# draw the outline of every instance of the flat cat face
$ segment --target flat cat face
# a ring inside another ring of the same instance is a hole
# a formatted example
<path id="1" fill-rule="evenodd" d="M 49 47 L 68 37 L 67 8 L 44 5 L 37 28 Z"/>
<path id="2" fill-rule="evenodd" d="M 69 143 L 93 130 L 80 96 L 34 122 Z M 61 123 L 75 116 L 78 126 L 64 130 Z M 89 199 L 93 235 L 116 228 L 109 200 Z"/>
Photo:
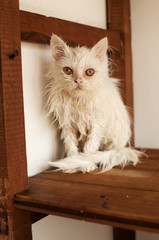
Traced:
<path id="1" fill-rule="evenodd" d="M 56 35 L 53 34 L 50 42 L 52 53 L 54 66 L 54 76 L 58 85 L 61 84 L 61 88 L 65 91 L 71 94 L 76 95 L 82 94 L 88 92 L 95 91 L 100 84 L 105 78 L 108 74 L 108 65 L 107 61 L 106 52 L 108 47 L 107 38 L 104 38 L 101 40 L 91 49 L 84 47 L 75 47 L 77 48 L 68 47 L 64 41 Z"/>

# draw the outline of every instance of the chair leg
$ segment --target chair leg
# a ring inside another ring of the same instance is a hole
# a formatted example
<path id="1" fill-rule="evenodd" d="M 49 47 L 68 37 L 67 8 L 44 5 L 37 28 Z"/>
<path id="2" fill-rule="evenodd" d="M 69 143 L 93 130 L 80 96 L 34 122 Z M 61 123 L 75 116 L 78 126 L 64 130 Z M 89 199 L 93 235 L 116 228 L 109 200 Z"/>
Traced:
<path id="1" fill-rule="evenodd" d="M 30 213 L 22 210 L 11 209 L 13 210 L 7 210 L 1 214 L 0 215 L 0 236 L 0 240 L 32 240 L 31 224 L 31 220 Z"/>
<path id="2" fill-rule="evenodd" d="M 136 239 L 136 235 L 134 230 L 131 230 L 119 228 L 114 227 L 113 230 L 113 239 L 116 240 L 134 240 Z"/>
<path id="3" fill-rule="evenodd" d="M 24 115 L 23 104 L 22 80 L 21 61 L 21 43 L 20 32 L 19 9 L 19 0 L 0 0 L 0 240 L 32 240 L 31 231 L 31 222 L 30 213 L 14 209 L 13 202 L 13 198 L 16 193 L 23 191 L 28 188 L 27 165 L 25 143 Z"/>

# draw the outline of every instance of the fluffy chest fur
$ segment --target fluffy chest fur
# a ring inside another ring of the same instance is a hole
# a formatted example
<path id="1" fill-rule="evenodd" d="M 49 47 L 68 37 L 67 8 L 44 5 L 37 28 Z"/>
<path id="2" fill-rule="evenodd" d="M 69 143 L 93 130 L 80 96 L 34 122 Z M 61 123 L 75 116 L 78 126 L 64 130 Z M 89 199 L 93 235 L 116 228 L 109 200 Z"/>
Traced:
<path id="1" fill-rule="evenodd" d="M 79 133 L 81 135 L 87 135 L 91 128 L 95 119 L 97 120 L 99 112 L 97 108 L 98 108 L 96 101 L 92 95 L 89 99 L 88 95 L 87 97 L 84 96 L 79 98 L 77 97 L 72 97 L 64 93 L 63 92 L 62 97 L 59 98 L 58 103 L 56 106 L 52 106 L 54 109 L 54 114 L 59 123 L 59 127 L 62 129 L 64 127 L 70 127 L 75 133 Z M 57 99 L 56 97 L 54 96 Z"/>

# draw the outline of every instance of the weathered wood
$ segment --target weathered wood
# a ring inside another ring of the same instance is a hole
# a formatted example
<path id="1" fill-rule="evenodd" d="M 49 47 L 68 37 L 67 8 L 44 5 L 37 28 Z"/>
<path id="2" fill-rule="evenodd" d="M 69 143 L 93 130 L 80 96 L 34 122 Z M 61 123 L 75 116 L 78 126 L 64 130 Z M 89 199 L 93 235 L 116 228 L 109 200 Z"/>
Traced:
<path id="1" fill-rule="evenodd" d="M 159 189 L 158 185 L 159 177 L 159 169 L 148 173 L 147 165 L 141 169 L 137 167 L 135 169 L 130 167 L 126 169 L 114 169 L 104 174 L 67 174 L 52 172 L 45 172 L 37 175 L 37 176 L 30 178 L 29 182 L 30 188 L 22 193 L 17 194 L 14 199 L 15 207 L 35 212 L 41 212 L 47 214 L 52 214 L 70 217 L 108 224 L 113 226 L 131 229 L 135 229 L 159 232 L 159 211 L 158 207 L 159 195 Z M 149 163 L 151 166 L 151 160 L 147 160 Z"/>
<path id="2" fill-rule="evenodd" d="M 125 103 L 129 108 L 130 115 L 132 120 L 131 125 L 132 132 L 131 143 L 134 144 L 134 119 L 133 98 L 132 73 L 132 65 L 131 44 L 131 37 L 130 16 L 130 1 L 128 0 L 106 0 L 107 10 L 107 28 L 112 30 L 116 30 L 120 31 L 121 35 L 121 56 L 117 63 L 118 67 L 118 72 L 119 78 L 123 79 L 122 80 L 121 91 Z M 116 229 L 116 234 L 114 234 L 114 240 L 117 240 L 117 232 L 121 232 Z M 134 238 L 134 234 L 135 233 L 131 232 L 128 234 L 132 234 L 132 238 Z M 125 237 L 122 238 L 126 239 L 127 234 L 127 230 L 125 233 Z M 121 234 L 124 235 L 124 229 Z"/>
<path id="3" fill-rule="evenodd" d="M 159 159 L 159 149 L 145 149 L 145 153 L 147 154 L 150 159 L 157 159 L 155 160 Z M 150 169 L 151 169 L 151 168 L 150 167 Z"/>
<path id="4" fill-rule="evenodd" d="M 21 36 L 22 40 L 27 41 L 41 43 L 45 43 L 43 44 L 49 43 L 52 33 L 54 33 L 60 36 L 66 40 L 68 40 L 76 43 L 77 44 L 88 46 L 92 46 L 103 37 L 108 36 L 109 41 L 111 45 L 113 45 L 116 49 L 120 50 L 120 34 L 116 31 L 107 31 L 107 30 L 94 27 L 77 23 L 51 17 L 45 17 L 45 16 L 33 13 L 26 12 L 24 11 L 20 11 L 20 22 Z"/>
<path id="5" fill-rule="evenodd" d="M 159 232 L 159 212 L 158 208 L 159 192 L 158 182 L 159 180 L 159 160 L 158 151 L 148 150 L 152 159 L 144 160 L 136 168 L 128 167 L 123 170 L 116 168 L 109 172 L 101 175 L 93 174 L 68 174 L 45 172 L 29 179 L 29 188 L 28 190 L 24 128 L 23 97 L 22 89 L 21 68 L 21 55 L 9 58 L 17 49 L 20 54 L 20 31 L 22 39 L 32 42 L 44 43 L 48 42 L 52 32 L 62 36 L 66 40 L 83 45 L 91 46 L 101 38 L 108 34 L 111 44 L 121 52 L 121 60 L 119 55 L 118 57 L 121 64 L 115 75 L 123 80 L 124 84 L 123 92 L 126 92 L 126 103 L 133 108 L 132 93 L 131 68 L 130 30 L 129 15 L 129 5 L 128 1 L 120 0 L 108 1 L 108 7 L 109 31 L 104 30 L 53 18 L 49 18 L 36 14 L 20 11 L 20 30 L 19 28 L 19 19 L 18 0 L 9 1 L 5 0 L 0 1 L 0 51 L 1 59 L 0 80 L 0 150 L 1 154 L 0 159 L 0 184 L 1 188 L 0 197 L 0 216 L 1 222 L 0 235 L 0 239 L 4 240 L 8 239 L 13 240 L 31 239 L 31 221 L 36 221 L 48 214 L 54 214 L 108 224 L 118 227 L 124 227 L 130 229 L 136 229 Z M 15 209 L 13 208 L 12 201 L 15 193 L 14 203 Z M 128 232 L 132 237 L 134 232 Z M 122 231 L 123 239 L 126 235 Z M 30 211 L 33 212 L 31 219 L 30 215 Z M 118 50 L 114 53 L 118 56 Z M 120 32 L 112 32 L 117 30 Z"/>
<path id="6" fill-rule="evenodd" d="M 98 186 L 98 185 L 122 188 L 129 188 L 138 190 L 149 191 L 159 191 L 158 181 L 159 179 L 159 160 L 152 161 L 150 160 L 144 160 L 143 162 L 136 167 L 127 167 L 123 169 L 119 168 L 115 168 L 108 172 L 104 174 L 82 174 L 78 175 L 74 174 L 65 174 L 58 172 L 56 174 L 51 172 L 47 173 L 48 172 L 38 174 L 35 178 L 46 179 L 49 181 L 55 180 L 56 181 L 61 181 L 61 183 L 67 181 L 71 183 L 85 183 L 87 184 L 91 182 L 92 185 Z M 150 165 L 154 165 L 150 168 L 150 172 L 149 167 Z"/>
<path id="7" fill-rule="evenodd" d="M 27 239 L 31 239 L 30 222 L 28 213 L 25 214 L 25 219 L 24 216 L 23 211 L 13 209 L 12 199 L 15 193 L 22 191 L 28 187 L 27 172 L 27 167 L 25 145 L 24 117 L 23 108 L 22 78 L 21 69 L 21 58 L 20 54 L 21 50 L 20 43 L 19 10 L 19 5 L 17 0 L 10 1 L 2 0 L 0 2 L 0 64 L 1 62 L 0 71 L 0 147 L 0 219 L 2 223 L 0 229 L 0 239 L 18 240 Z M 10 57 L 16 49 L 20 56 Z"/>
<path id="8" fill-rule="evenodd" d="M 133 109 L 133 96 L 132 75 L 132 63 L 131 42 L 131 37 L 130 16 L 130 1 L 128 0 L 108 0 L 107 3 L 107 26 L 109 30 L 119 31 L 120 33 L 121 41 L 120 39 L 121 47 L 121 56 L 118 62 L 117 63 L 118 67 L 117 69 L 119 78 L 122 79 L 122 83 L 121 81 L 122 87 L 122 95 L 124 100 L 126 104 L 129 108 L 130 115 L 132 119 L 132 133 L 133 131 L 134 127 L 133 126 L 133 120 L 134 116 Z M 134 139 L 133 133 L 132 135 L 132 143 L 134 142 L 133 137 Z"/>

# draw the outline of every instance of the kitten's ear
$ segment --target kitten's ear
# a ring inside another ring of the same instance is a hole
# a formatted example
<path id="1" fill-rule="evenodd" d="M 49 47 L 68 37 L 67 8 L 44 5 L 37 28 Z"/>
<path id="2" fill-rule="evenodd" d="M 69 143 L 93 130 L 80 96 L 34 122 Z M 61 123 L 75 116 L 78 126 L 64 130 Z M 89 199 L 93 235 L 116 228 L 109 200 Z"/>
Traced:
<path id="1" fill-rule="evenodd" d="M 91 50 L 91 53 L 97 58 L 101 61 L 103 61 L 105 59 L 107 50 L 108 48 L 108 41 L 106 36 L 105 38 L 101 39 L 96 45 L 95 44 Z"/>
<path id="2" fill-rule="evenodd" d="M 66 55 L 68 51 L 68 47 L 64 41 L 59 37 L 57 35 L 53 34 L 50 41 L 50 46 L 52 51 L 52 55 L 55 60 L 59 60 L 61 57 L 66 56 Z"/>

